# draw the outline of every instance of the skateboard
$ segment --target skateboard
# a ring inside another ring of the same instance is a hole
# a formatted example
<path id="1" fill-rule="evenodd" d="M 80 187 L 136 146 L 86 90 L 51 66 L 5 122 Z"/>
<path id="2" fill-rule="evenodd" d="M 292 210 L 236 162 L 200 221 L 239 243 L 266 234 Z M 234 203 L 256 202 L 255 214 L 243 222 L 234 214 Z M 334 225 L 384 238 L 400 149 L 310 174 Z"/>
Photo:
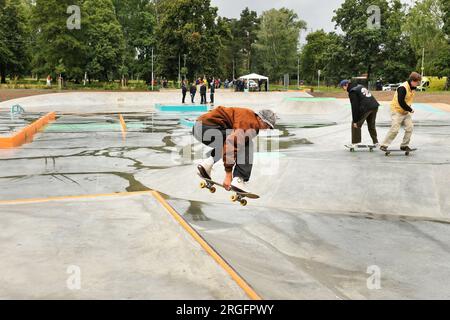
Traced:
<path id="1" fill-rule="evenodd" d="M 245 192 L 239 189 L 232 186 L 231 185 L 231 190 L 227 190 L 223 185 L 223 184 L 216 182 L 203 176 L 199 173 L 198 172 L 198 176 L 203 180 L 200 184 L 200 188 L 203 189 L 208 189 L 212 194 L 216 193 L 217 190 L 215 186 L 221 187 L 227 191 L 235 192 L 234 193 L 231 197 L 231 201 L 234 202 L 239 202 L 243 207 L 247 206 L 248 202 L 246 198 L 255 200 L 260 198 L 259 196 L 254 194 Z"/>
<path id="2" fill-rule="evenodd" d="M 370 152 L 373 152 L 376 147 L 375 145 L 357 145 L 356 147 L 352 147 L 348 145 L 345 145 L 346 148 L 350 150 L 350 152 L 356 152 L 356 149 L 369 149 Z"/>
<path id="3" fill-rule="evenodd" d="M 407 156 L 410 156 L 410 154 L 418 150 L 419 149 L 413 149 L 410 151 L 405 151 L 398 149 L 393 149 L 389 150 L 389 148 L 385 153 L 385 154 L 387 157 L 391 155 L 393 153 L 404 153 L 406 157 Z"/>

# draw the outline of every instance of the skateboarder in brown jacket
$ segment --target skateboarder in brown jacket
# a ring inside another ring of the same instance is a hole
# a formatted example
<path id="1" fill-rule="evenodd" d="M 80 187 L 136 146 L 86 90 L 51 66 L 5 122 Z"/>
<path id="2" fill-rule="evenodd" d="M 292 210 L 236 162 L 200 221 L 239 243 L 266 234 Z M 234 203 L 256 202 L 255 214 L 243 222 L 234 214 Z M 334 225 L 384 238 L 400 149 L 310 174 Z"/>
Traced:
<path id="1" fill-rule="evenodd" d="M 232 186 L 247 192 L 246 184 L 250 179 L 253 162 L 253 145 L 252 140 L 259 134 L 260 130 L 274 129 L 276 122 L 276 117 L 275 113 L 269 110 L 264 110 L 257 112 L 244 108 L 233 108 L 219 107 L 198 118 L 194 126 L 193 131 L 194 137 L 205 145 L 214 148 L 210 152 L 208 158 L 204 160 L 198 165 L 198 169 L 203 176 L 211 179 L 211 172 L 214 165 L 223 158 L 226 174 L 223 186 L 228 189 Z"/>

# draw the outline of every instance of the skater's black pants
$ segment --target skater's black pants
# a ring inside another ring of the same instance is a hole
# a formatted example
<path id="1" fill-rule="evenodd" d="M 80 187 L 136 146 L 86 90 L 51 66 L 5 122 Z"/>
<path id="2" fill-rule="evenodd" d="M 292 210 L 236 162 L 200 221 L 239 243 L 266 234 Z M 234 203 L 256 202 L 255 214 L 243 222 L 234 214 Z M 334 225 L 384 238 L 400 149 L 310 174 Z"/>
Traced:
<path id="1" fill-rule="evenodd" d="M 196 94 L 195 93 L 191 93 L 191 102 L 194 103 L 195 96 Z"/>
<path id="2" fill-rule="evenodd" d="M 224 146 L 227 136 L 227 130 L 217 126 L 210 126 L 204 125 L 200 122 L 196 122 L 193 129 L 193 135 L 197 140 L 205 145 L 214 148 L 206 155 L 209 157 L 213 157 L 215 164 L 223 158 Z M 239 148 L 233 173 L 233 177 L 240 177 L 246 182 L 250 180 L 253 166 L 253 141 L 250 139 L 246 139 L 245 148 Z"/>
<path id="3" fill-rule="evenodd" d="M 182 102 L 184 105 L 186 97 L 186 92 L 183 92 L 182 95 Z"/>
<path id="4" fill-rule="evenodd" d="M 357 124 L 358 128 L 355 128 L 353 122 L 352 125 L 352 142 L 353 144 L 357 144 L 361 143 L 362 139 L 361 133 L 361 129 L 364 123 L 367 121 L 368 127 L 369 132 L 373 142 L 373 144 L 377 144 L 378 142 L 377 132 L 376 127 L 376 120 L 377 116 L 378 108 L 377 108 L 366 113 L 363 117 Z"/>
<path id="5" fill-rule="evenodd" d="M 214 93 L 210 94 L 210 100 L 211 104 L 214 104 L 214 94 L 212 94 Z"/>

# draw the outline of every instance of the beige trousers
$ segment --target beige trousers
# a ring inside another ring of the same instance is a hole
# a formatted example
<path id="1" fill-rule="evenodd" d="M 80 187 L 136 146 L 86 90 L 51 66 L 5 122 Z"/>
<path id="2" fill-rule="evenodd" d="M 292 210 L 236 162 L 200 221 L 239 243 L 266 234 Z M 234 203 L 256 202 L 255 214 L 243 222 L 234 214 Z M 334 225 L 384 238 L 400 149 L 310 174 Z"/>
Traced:
<path id="1" fill-rule="evenodd" d="M 414 127 L 413 121 L 410 113 L 405 115 L 395 112 L 391 112 L 392 120 L 392 125 L 390 130 L 386 137 L 386 138 L 383 144 L 385 146 L 390 146 L 397 136 L 402 125 L 403 125 L 405 129 L 405 133 L 403 141 L 401 147 L 409 146 L 413 131 Z"/>

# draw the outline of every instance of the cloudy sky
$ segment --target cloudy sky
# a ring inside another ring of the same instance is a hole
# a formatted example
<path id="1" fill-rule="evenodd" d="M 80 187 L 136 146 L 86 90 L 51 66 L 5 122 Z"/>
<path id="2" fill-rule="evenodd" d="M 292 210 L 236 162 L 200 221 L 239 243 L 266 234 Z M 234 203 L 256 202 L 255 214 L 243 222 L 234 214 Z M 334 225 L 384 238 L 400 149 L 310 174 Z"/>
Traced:
<path id="1" fill-rule="evenodd" d="M 212 5 L 219 7 L 219 15 L 231 18 L 238 18 L 242 10 L 248 7 L 252 10 L 257 11 L 259 15 L 263 11 L 268 9 L 285 7 L 294 10 L 299 16 L 299 17 L 307 22 L 309 31 L 311 28 L 315 30 L 323 28 L 326 31 L 334 31 L 334 25 L 331 21 L 334 14 L 333 11 L 339 7 L 343 0 L 211 0 Z"/>
<path id="2" fill-rule="evenodd" d="M 273 8 L 277 8 L 285 7 L 293 10 L 298 14 L 301 19 L 306 21 L 308 25 L 308 31 L 322 29 L 329 32 L 334 30 L 334 23 L 330 21 L 334 15 L 334 10 L 340 7 L 344 0 L 211 0 L 212 4 L 213 5 L 219 8 L 219 15 L 231 18 L 238 18 L 242 10 L 248 7 L 259 14 L 263 11 Z M 410 3 L 412 0 L 402 0 L 406 3 Z M 304 35 L 302 35 L 302 43 L 304 40 Z"/>

